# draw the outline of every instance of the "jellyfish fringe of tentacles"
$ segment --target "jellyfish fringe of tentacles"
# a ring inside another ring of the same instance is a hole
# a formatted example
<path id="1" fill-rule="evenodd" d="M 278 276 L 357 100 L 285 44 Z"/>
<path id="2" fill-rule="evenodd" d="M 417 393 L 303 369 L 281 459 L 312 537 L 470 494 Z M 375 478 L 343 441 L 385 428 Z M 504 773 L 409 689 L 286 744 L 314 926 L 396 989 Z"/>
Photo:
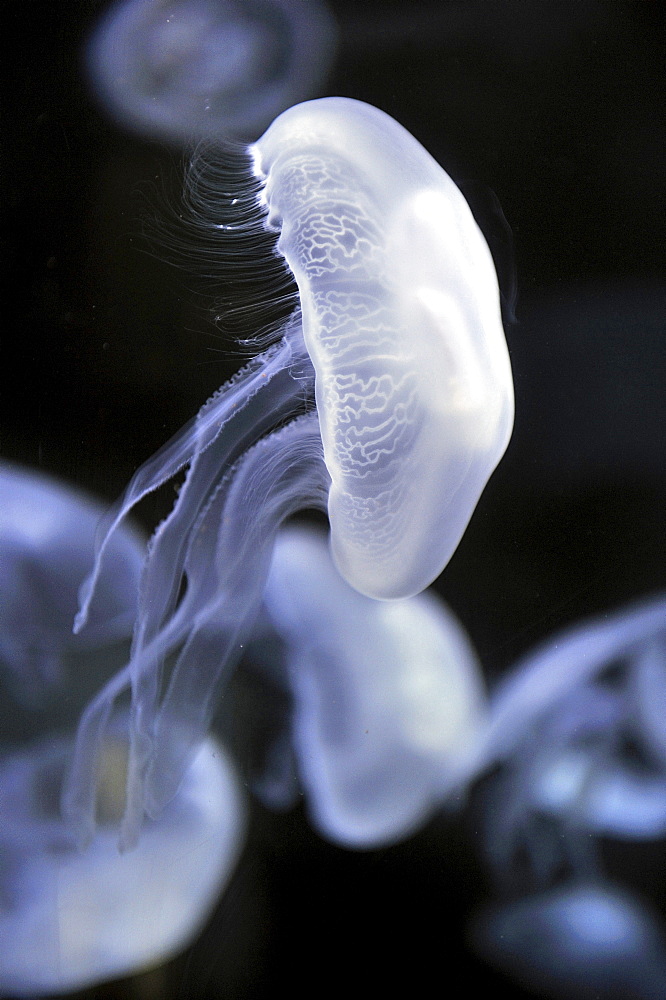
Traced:
<path id="1" fill-rule="evenodd" d="M 62 804 L 85 840 L 94 830 L 95 760 L 117 696 L 132 687 L 131 741 L 127 804 L 122 841 L 127 846 L 136 839 L 144 813 L 154 817 L 175 793 L 190 755 L 207 730 L 218 696 L 250 632 L 262 597 L 276 531 L 287 518 L 306 507 L 328 511 L 332 558 L 346 582 L 370 598 L 387 600 L 415 595 L 431 583 L 452 556 L 487 481 L 506 448 L 513 423 L 513 390 L 492 256 L 462 196 L 448 176 L 411 135 L 381 111 L 351 99 L 329 98 L 292 107 L 245 153 L 259 185 L 254 199 L 266 229 L 277 236 L 276 252 L 296 279 L 299 301 L 278 342 L 259 355 L 209 401 L 190 424 L 136 473 L 123 498 L 107 517 L 92 576 L 85 587 L 77 627 L 83 625 L 108 537 L 136 502 L 187 465 L 188 471 L 173 511 L 153 536 L 143 575 L 138 616 L 130 662 L 89 705 L 79 727 L 77 750 Z"/>

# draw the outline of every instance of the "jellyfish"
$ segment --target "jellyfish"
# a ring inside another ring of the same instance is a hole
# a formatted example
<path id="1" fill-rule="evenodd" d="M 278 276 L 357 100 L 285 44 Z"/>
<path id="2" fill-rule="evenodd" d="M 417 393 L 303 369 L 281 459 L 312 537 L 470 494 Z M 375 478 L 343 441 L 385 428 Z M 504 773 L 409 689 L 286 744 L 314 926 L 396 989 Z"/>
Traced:
<path id="1" fill-rule="evenodd" d="M 485 722 L 486 698 L 479 665 L 466 633 L 446 606 L 431 593 L 391 602 L 374 601 L 353 590 L 340 576 L 332 563 L 324 532 L 295 525 L 279 532 L 263 600 L 268 622 L 254 641 L 273 673 L 280 667 L 292 699 L 291 741 L 310 819 L 317 830 L 329 839 L 348 847 L 373 848 L 388 845 L 411 834 L 465 782 L 467 765 Z M 283 644 L 282 656 L 274 639 L 277 635 Z"/>
<path id="2" fill-rule="evenodd" d="M 491 783 L 485 809 L 485 847 L 492 868 L 504 883 L 514 884 L 520 876 L 541 889 L 562 867 L 577 878 L 601 873 L 597 842 L 598 837 L 631 840 L 657 839 L 666 835 L 666 760 L 663 713 L 666 702 L 666 600 L 660 596 L 569 629 L 524 658 L 498 688 L 492 698 L 480 758 L 503 766 Z M 524 871 L 516 868 L 522 853 Z"/>
<path id="3" fill-rule="evenodd" d="M 78 590 L 90 567 L 97 525 L 104 508 L 95 500 L 42 474 L 5 462 L 0 465 L 0 665 L 17 701 L 37 706 L 66 681 L 66 658 L 76 652 L 88 657 L 92 650 L 130 637 L 137 610 L 139 578 L 145 555 L 145 542 L 138 532 L 128 525 L 112 540 L 86 628 L 77 636 L 72 635 L 71 621 L 77 607 Z"/>
<path id="4" fill-rule="evenodd" d="M 210 737 L 201 745 L 184 777 L 178 793 L 156 822 L 148 823 L 136 851 L 120 854 L 117 847 L 117 824 L 122 812 L 127 754 L 127 719 L 118 715 L 107 732 L 101 754 L 96 837 L 83 854 L 59 810 L 59 791 L 74 742 L 69 736 L 50 736 L 0 759 L 0 990 L 4 996 L 35 996 L 67 992 L 151 968 L 167 960 L 194 939 L 213 908 L 234 867 L 244 834 L 244 807 L 233 767 L 219 743 Z"/>
<path id="5" fill-rule="evenodd" d="M 523 985 L 538 992 L 539 996 L 596 1000 L 664 1000 L 666 978 L 666 944 L 662 922 L 642 900 L 607 881 L 575 881 L 533 896 L 487 907 L 477 915 L 472 924 L 470 939 L 473 947 L 484 958 L 516 978 Z"/>
<path id="6" fill-rule="evenodd" d="M 130 684 L 133 702 L 125 841 L 136 838 L 144 810 L 154 817 L 176 791 L 186 761 L 184 732 L 194 748 L 207 729 L 218 693 L 249 634 L 261 600 L 277 529 L 288 517 L 307 507 L 328 512 L 332 557 L 343 578 L 362 595 L 382 600 L 410 597 L 427 587 L 451 558 L 486 483 L 508 443 L 514 414 L 511 371 L 501 323 L 497 281 L 490 252 L 461 194 L 443 170 L 405 129 L 378 109 L 350 99 L 329 98 L 303 104 L 285 111 L 248 152 L 257 180 L 256 204 L 297 284 L 300 298 L 278 341 L 252 361 L 201 409 L 196 419 L 139 470 L 104 525 L 105 538 L 140 498 L 189 465 L 175 508 L 153 537 L 143 576 L 140 607 L 130 662 L 89 705 L 79 726 L 78 747 L 63 803 L 67 814 L 76 819 L 83 838 L 94 830 L 94 760 L 115 698 Z M 92 575 L 84 589 L 77 627 L 83 627 L 106 543 L 102 540 Z"/>
<path id="7" fill-rule="evenodd" d="M 277 115 L 291 105 L 317 94 L 335 57 L 337 34 L 336 24 L 324 0 L 117 0 L 102 17 L 88 43 L 86 57 L 89 77 L 100 102 L 123 124 L 147 137 L 182 143 L 226 137 L 248 141 L 256 139 Z"/>

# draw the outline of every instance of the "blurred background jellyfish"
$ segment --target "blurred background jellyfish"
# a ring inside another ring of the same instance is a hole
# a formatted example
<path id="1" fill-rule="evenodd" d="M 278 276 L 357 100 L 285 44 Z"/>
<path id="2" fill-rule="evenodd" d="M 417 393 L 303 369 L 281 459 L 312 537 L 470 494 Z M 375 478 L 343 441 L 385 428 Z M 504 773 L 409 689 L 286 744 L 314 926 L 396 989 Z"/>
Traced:
<path id="1" fill-rule="evenodd" d="M 526 898 L 486 908 L 475 917 L 470 932 L 471 945 L 487 960 L 542 997 L 583 1000 L 662 1000 L 666 993 L 666 944 L 663 922 L 650 906 L 630 893 L 609 883 L 576 881 Z"/>
<path id="2" fill-rule="evenodd" d="M 118 850 L 118 824 L 123 812 L 128 753 L 127 713 L 112 718 L 98 759 L 97 834 L 85 853 L 80 852 L 75 834 L 60 813 L 62 783 L 73 755 L 75 721 L 87 697 L 127 657 L 146 545 L 140 534 L 126 524 L 111 541 L 86 629 L 76 638 L 71 633 L 71 615 L 76 607 L 78 590 L 94 552 L 94 536 L 102 508 L 92 499 L 34 471 L 5 463 L 0 468 L 0 550 L 1 556 L 0 647 L 7 685 L 17 696 L 2 698 L 2 748 L 0 752 L 0 993 L 5 996 L 36 996 L 64 992 L 141 971 L 163 962 L 188 944 L 208 917 L 237 859 L 244 833 L 244 809 L 233 769 L 220 745 L 213 738 L 203 743 L 186 773 L 177 795 L 156 823 L 149 823 L 138 851 L 121 856 Z"/>
<path id="3" fill-rule="evenodd" d="M 0 463 L 0 666 L 16 700 L 26 705 L 45 704 L 68 681 L 67 662 L 73 656 L 86 656 L 89 669 L 92 652 L 130 638 L 137 611 L 139 581 L 145 554 L 145 541 L 137 530 L 127 525 L 112 539 L 86 628 L 74 637 L 71 624 L 77 608 L 79 586 L 89 571 L 97 526 L 105 508 L 97 501 L 42 474 L 8 463 Z"/>
<path id="4" fill-rule="evenodd" d="M 347 847 L 370 848 L 391 844 L 411 834 L 465 782 L 468 767 L 485 721 L 486 700 L 479 664 L 464 630 L 444 604 L 430 593 L 392 602 L 377 602 L 361 595 L 344 582 L 332 563 L 325 534 L 312 528 L 290 527 L 278 535 L 263 601 L 265 615 L 248 652 L 276 679 L 291 693 L 290 737 L 299 784 L 303 787 L 307 811 L 315 828 L 328 838 Z M 265 779 L 266 798 L 276 798 L 276 790 Z"/>
<path id="5" fill-rule="evenodd" d="M 257 139 L 277 115 L 292 105 L 317 94 L 335 57 L 337 32 L 334 18 L 323 0 L 116 0 L 101 18 L 87 46 L 86 59 L 89 76 L 98 99 L 119 122 L 150 138 L 188 143 L 203 140 L 239 139 L 247 141 Z"/>
<path id="6" fill-rule="evenodd" d="M 664 724 L 666 701 L 666 600 L 661 596 L 567 630 L 524 658 L 498 687 L 492 699 L 485 741 L 486 761 L 502 764 L 480 791 L 484 851 L 497 885 L 506 899 L 485 908 L 472 925 L 471 939 L 481 956 L 548 997 L 663 998 L 666 987 L 666 955 L 663 925 L 643 904 L 608 883 L 603 843 L 666 839 L 666 740 Z"/>
<path id="7" fill-rule="evenodd" d="M 666 600 L 660 596 L 598 620 L 573 627 L 524 658 L 497 688 L 492 699 L 484 752 L 489 762 L 502 762 L 500 773 L 491 781 L 487 806 L 485 844 L 491 866 L 503 884 L 543 886 L 563 871 L 584 877 L 599 871 L 597 837 L 639 840 L 666 836 L 666 742 L 663 711 L 666 704 Z"/>
<path id="8" fill-rule="evenodd" d="M 189 425 L 139 470 L 109 517 L 93 572 L 84 589 L 77 627 L 83 627 L 108 538 L 133 505 L 188 464 L 189 469 L 172 513 L 154 535 L 144 573 L 139 616 L 130 662 L 88 706 L 80 727 L 76 760 L 63 802 L 86 839 L 94 829 L 95 760 L 115 698 L 131 684 L 133 703 L 127 809 L 122 840 L 129 845 L 137 836 L 144 810 L 155 817 L 176 790 L 188 758 L 183 745 L 196 746 L 209 725 L 216 696 L 247 639 L 260 604 L 276 532 L 286 518 L 306 507 L 328 511 L 333 559 L 344 579 L 360 592 L 377 599 L 408 597 L 426 588 L 451 559 L 487 481 L 507 446 L 513 422 L 513 389 L 492 257 L 464 199 L 449 177 L 410 134 L 380 110 L 352 100 L 331 98 L 300 105 L 284 113 L 249 151 L 257 181 L 251 194 L 259 211 L 258 224 L 278 234 L 277 250 L 293 273 L 299 289 L 298 307 L 282 328 L 282 339 L 254 360 L 212 398 Z M 176 652 L 179 658 L 165 670 L 165 659 Z"/>
<path id="9" fill-rule="evenodd" d="M 97 808 L 98 827 L 94 840 L 83 854 L 59 810 L 61 784 L 73 749 L 73 738 L 51 736 L 0 759 L 0 990 L 4 996 L 37 996 L 70 991 L 152 968 L 187 946 L 208 917 L 237 861 L 244 833 L 244 808 L 234 771 L 220 744 L 211 737 L 203 743 L 188 770 L 179 791 L 157 821 L 147 824 L 137 850 L 120 855 L 117 844 L 117 826 L 123 810 L 127 756 L 127 720 L 117 717 L 107 733 L 100 759 Z"/>

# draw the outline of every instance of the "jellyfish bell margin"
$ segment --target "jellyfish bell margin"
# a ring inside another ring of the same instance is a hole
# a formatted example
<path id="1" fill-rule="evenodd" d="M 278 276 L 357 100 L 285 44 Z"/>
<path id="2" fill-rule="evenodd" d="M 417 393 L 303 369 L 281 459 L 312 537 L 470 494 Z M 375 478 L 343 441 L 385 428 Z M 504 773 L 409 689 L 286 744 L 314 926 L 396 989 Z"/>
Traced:
<path id="1" fill-rule="evenodd" d="M 278 342 L 256 358 L 210 400 L 190 424 L 137 472 L 123 497 L 108 516 L 92 574 L 83 590 L 77 628 L 84 624 L 108 538 L 135 503 L 187 465 L 187 474 L 172 514 L 155 532 L 144 570 L 141 601 L 130 663 L 91 703 L 81 721 L 74 764 L 62 803 L 86 840 L 94 829 L 94 762 L 115 698 L 129 685 L 132 691 L 131 743 L 124 845 L 136 840 L 144 812 L 154 817 L 175 793 L 187 763 L 209 725 L 216 700 L 250 632 L 260 604 L 276 532 L 285 519 L 305 507 L 328 509 L 333 557 L 344 580 L 366 596 L 385 600 L 413 596 L 439 575 L 455 550 L 484 486 L 508 444 L 513 418 L 513 386 L 501 321 L 497 281 L 490 253 L 465 201 L 445 172 L 407 131 L 378 109 L 346 98 L 328 98 L 299 105 L 282 114 L 247 153 L 264 187 L 256 202 L 267 229 L 278 234 L 276 251 L 296 278 L 300 299 Z M 188 589 L 178 602 L 183 579 Z"/>

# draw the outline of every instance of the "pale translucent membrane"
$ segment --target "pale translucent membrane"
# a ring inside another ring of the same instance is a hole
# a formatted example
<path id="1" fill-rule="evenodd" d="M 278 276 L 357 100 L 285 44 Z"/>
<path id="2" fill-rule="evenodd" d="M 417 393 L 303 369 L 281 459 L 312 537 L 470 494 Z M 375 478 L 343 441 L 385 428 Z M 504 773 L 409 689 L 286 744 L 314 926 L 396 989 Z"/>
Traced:
<path id="1" fill-rule="evenodd" d="M 648 907 L 628 893 L 609 883 L 570 883 L 542 894 L 486 908 L 474 921 L 470 936 L 473 947 L 487 960 L 540 996 L 575 1000 L 664 1000 L 666 978 L 666 952 L 663 924 Z"/>
<path id="2" fill-rule="evenodd" d="M 325 79 L 336 52 L 337 32 L 334 20 L 323 0 L 121 0 L 111 5 L 96 28 L 86 52 L 89 77 L 99 99 L 121 123 L 150 137 L 185 142 L 225 137 L 251 140 L 260 135 L 276 115 L 292 104 L 314 95 Z"/>
<path id="3" fill-rule="evenodd" d="M 145 540 L 128 525 L 111 540 L 86 629 L 76 638 L 71 629 L 79 587 L 90 570 L 96 529 L 104 508 L 92 498 L 38 472 L 4 462 L 0 466 L 0 662 L 18 702 L 35 703 L 64 680 L 63 661 L 68 653 L 100 647 L 130 636 L 137 611 L 139 579 L 145 554 Z"/>
<path id="4" fill-rule="evenodd" d="M 126 727 L 114 726 L 105 741 L 101 761 L 98 832 L 86 852 L 81 854 L 57 810 L 60 783 L 73 746 L 71 740 L 60 738 L 41 742 L 0 761 L 0 991 L 7 996 L 36 996 L 69 991 L 145 970 L 172 957 L 195 937 L 215 904 L 236 863 L 244 832 L 244 807 L 232 767 L 219 743 L 210 738 L 202 745 L 187 772 L 179 792 L 155 823 L 147 823 L 140 844 L 134 852 L 119 854 L 117 822 L 122 812 L 127 755 Z"/>
<path id="5" fill-rule="evenodd" d="M 132 731 L 125 844 L 137 836 L 143 810 L 154 816 L 176 789 L 190 752 L 204 734 L 218 695 L 252 626 L 264 585 L 274 538 L 284 518 L 302 508 L 329 506 L 334 554 L 345 579 L 359 591 L 384 599 L 411 596 L 438 575 L 456 547 L 483 487 L 509 440 L 513 411 L 510 369 L 500 321 L 497 284 L 490 254 L 459 191 L 421 146 L 388 116 L 364 104 L 345 99 L 323 99 L 286 111 L 250 151 L 257 170 L 266 169 L 265 198 L 269 226 L 282 225 L 278 248 L 296 274 L 302 301 L 284 326 L 282 342 L 260 356 L 205 405 L 198 417 L 138 472 L 102 527 L 93 573 L 83 589 L 77 628 L 83 626 L 109 536 L 135 503 L 186 465 L 190 467 L 173 512 L 155 534 L 147 559 L 130 665 L 89 706 L 80 727 L 74 767 L 64 795 L 65 808 L 87 838 L 94 828 L 94 761 L 113 701 L 129 683 L 132 690 Z M 305 168 L 308 185 L 294 197 L 292 188 Z M 299 239 L 310 255 L 296 260 L 292 251 Z M 179 657 L 170 676 L 164 672 L 165 657 Z M 278 432 L 254 443 L 273 428 L 287 424 Z M 293 416 L 306 410 L 301 424 Z"/>
<path id="6" fill-rule="evenodd" d="M 393 843 L 415 831 L 469 775 L 468 765 L 485 720 L 486 701 L 478 661 L 463 629 L 443 603 L 430 594 L 390 603 L 369 600 L 348 586 L 331 561 L 325 535 L 312 529 L 288 528 L 279 534 L 263 601 L 274 627 L 285 642 L 289 684 L 293 697 L 293 741 L 307 808 L 314 826 L 329 839 L 352 848 L 373 848 Z"/>
<path id="7" fill-rule="evenodd" d="M 265 179 L 269 223 L 281 231 L 278 246 L 294 274 L 299 287 L 305 343 L 316 371 L 316 397 L 326 461 L 332 481 L 328 505 L 333 553 L 339 571 L 354 588 L 373 598 L 407 597 L 421 591 L 441 573 L 457 546 L 486 483 L 508 444 L 513 422 L 513 383 L 501 321 L 497 280 L 491 255 L 464 199 L 447 174 L 407 131 L 377 108 L 345 98 L 330 98 L 299 105 L 283 113 L 253 148 L 257 173 Z"/>

